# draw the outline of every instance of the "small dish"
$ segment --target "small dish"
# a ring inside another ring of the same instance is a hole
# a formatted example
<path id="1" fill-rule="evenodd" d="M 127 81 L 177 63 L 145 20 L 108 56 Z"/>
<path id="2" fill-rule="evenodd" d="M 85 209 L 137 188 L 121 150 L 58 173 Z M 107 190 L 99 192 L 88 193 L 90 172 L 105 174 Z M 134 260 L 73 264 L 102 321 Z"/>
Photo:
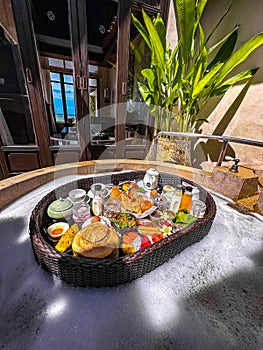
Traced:
<path id="1" fill-rule="evenodd" d="M 163 217 L 169 219 L 167 220 L 171 220 L 174 219 L 175 215 L 175 214 L 172 210 L 166 209 L 168 210 L 164 210 L 163 213 Z"/>
<path id="2" fill-rule="evenodd" d="M 157 209 L 152 213 L 150 215 L 151 222 L 152 221 L 156 223 L 158 223 L 159 219 L 163 218 L 162 217 L 162 212 L 159 210 Z"/>
<path id="3" fill-rule="evenodd" d="M 120 214 L 119 212 L 113 222 L 116 228 L 119 229 L 125 228 L 127 227 L 131 227 L 135 226 L 137 222 L 136 217 L 133 213 L 125 212 L 121 212 Z"/>
<path id="4" fill-rule="evenodd" d="M 86 191 L 83 189 L 74 189 L 69 192 L 69 196 L 70 200 L 74 203 L 76 203 L 80 202 L 85 201 L 86 195 Z"/>
<path id="5" fill-rule="evenodd" d="M 105 225 L 110 226 L 111 226 L 110 220 L 107 218 L 103 216 L 100 216 L 100 221 L 97 222 L 100 222 Z M 91 217 L 85 221 L 82 225 L 82 228 L 84 228 L 91 224 L 92 222 L 93 216 Z"/>
<path id="6" fill-rule="evenodd" d="M 174 187 L 171 185 L 166 185 L 164 186 L 163 187 L 163 191 L 166 192 L 174 192 L 175 191 L 175 187 Z"/>
<path id="7" fill-rule="evenodd" d="M 165 227 L 163 226 L 168 227 L 172 227 L 172 222 L 168 219 L 160 218 L 162 219 L 159 219 L 158 223 L 159 227 Z"/>
<path id="8" fill-rule="evenodd" d="M 137 214 L 133 212 L 132 211 L 132 215 L 133 215 L 138 219 L 144 218 L 146 217 L 155 211 L 157 208 L 156 206 L 152 206 L 151 208 L 145 211 L 141 214 Z"/>
<path id="9" fill-rule="evenodd" d="M 69 224 L 64 222 L 58 222 L 49 226 L 47 231 L 49 236 L 54 239 L 59 239 L 69 228 Z"/>
<path id="10" fill-rule="evenodd" d="M 109 196 L 111 191 L 110 189 L 105 188 L 103 193 L 102 196 L 103 197 L 105 198 Z M 92 191 L 93 190 L 89 190 L 88 192 L 88 196 L 92 199 L 94 198 L 94 195 Z"/>

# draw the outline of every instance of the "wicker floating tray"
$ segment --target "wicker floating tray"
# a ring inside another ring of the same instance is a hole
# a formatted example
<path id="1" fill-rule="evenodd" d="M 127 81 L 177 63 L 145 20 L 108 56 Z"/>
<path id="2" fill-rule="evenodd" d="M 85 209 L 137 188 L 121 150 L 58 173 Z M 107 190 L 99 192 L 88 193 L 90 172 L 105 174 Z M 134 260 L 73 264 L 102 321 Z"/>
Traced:
<path id="1" fill-rule="evenodd" d="M 157 267 L 168 261 L 187 247 L 201 240 L 209 231 L 216 213 L 216 206 L 214 201 L 210 194 L 205 191 L 202 187 L 198 186 L 200 193 L 200 199 L 206 203 L 207 209 L 205 216 L 187 227 L 163 239 L 136 253 L 112 259 L 96 259 L 79 257 L 66 253 L 61 253 L 55 250 L 54 245 L 51 244 L 43 229 L 50 224 L 50 219 L 47 214 L 48 205 L 53 201 L 59 197 L 67 197 L 69 191 L 75 188 L 82 188 L 88 191 L 92 183 L 97 182 L 106 183 L 111 183 L 115 180 L 121 181 L 132 180 L 139 180 L 143 179 L 145 172 L 140 171 L 117 174 L 96 176 L 68 183 L 47 194 L 36 206 L 31 214 L 29 228 L 30 236 L 34 254 L 37 261 L 46 269 L 64 281 L 71 284 L 79 286 L 90 286 L 97 287 L 114 286 L 129 282 L 151 271 Z M 160 173 L 160 182 L 164 185 L 166 184 L 175 185 L 180 182 L 182 178 L 174 175 L 164 173 Z M 193 184 L 187 179 L 186 181 Z"/>

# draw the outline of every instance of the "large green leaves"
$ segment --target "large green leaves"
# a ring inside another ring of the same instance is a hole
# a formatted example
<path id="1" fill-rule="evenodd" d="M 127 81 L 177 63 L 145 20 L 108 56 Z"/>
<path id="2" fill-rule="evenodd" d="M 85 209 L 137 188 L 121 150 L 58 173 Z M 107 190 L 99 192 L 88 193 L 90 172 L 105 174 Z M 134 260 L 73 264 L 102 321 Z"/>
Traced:
<path id="1" fill-rule="evenodd" d="M 156 117 L 158 127 L 171 128 L 171 121 L 176 119 L 178 131 L 192 131 L 196 124 L 202 122 L 202 109 L 212 96 L 224 94 L 229 88 L 235 84 L 248 81 L 256 72 L 257 68 L 232 75 L 233 70 L 243 62 L 258 47 L 263 44 L 263 32 L 257 35 L 246 42 L 239 49 L 234 52 L 238 36 L 238 27 L 223 35 L 221 39 L 209 47 L 208 42 L 231 9 L 231 5 L 226 11 L 213 28 L 207 38 L 201 24 L 201 19 L 208 0 L 174 0 L 179 31 L 178 45 L 172 50 L 166 43 L 165 27 L 162 19 L 159 15 L 153 20 L 143 11 L 143 25 L 133 15 L 133 22 L 150 50 L 151 54 L 151 65 L 141 67 L 141 80 L 138 84 L 139 90 L 145 102 L 151 106 L 151 113 Z M 140 63 L 143 59 L 143 54 L 139 54 Z M 176 110 L 176 117 L 171 113 Z M 212 52 L 214 56 L 211 60 Z"/>
<path id="2" fill-rule="evenodd" d="M 142 24 L 138 21 L 136 17 L 132 14 L 132 19 L 133 23 L 142 36 L 149 48 L 152 49 L 151 44 L 149 37 L 149 35 L 147 31 Z"/>
<path id="3" fill-rule="evenodd" d="M 176 12 L 179 25 L 179 32 L 181 45 L 182 55 L 184 62 L 185 66 L 188 67 L 193 42 L 192 41 L 194 33 L 196 12 L 195 0 L 175 0 L 176 6 Z"/>
<path id="4" fill-rule="evenodd" d="M 234 31 L 227 37 L 227 39 L 220 48 L 213 60 L 210 63 L 207 68 L 209 70 L 216 64 L 224 62 L 230 57 L 233 52 L 237 40 L 238 34 L 237 29 L 238 31 L 238 27 L 235 27 Z"/>
<path id="5" fill-rule="evenodd" d="M 143 10 L 143 18 L 148 32 L 151 45 L 151 49 L 153 54 L 152 57 L 153 64 L 159 65 L 162 70 L 164 63 L 164 52 L 165 50 L 163 46 L 163 31 L 161 31 L 161 37 L 157 30 L 160 28 L 160 24 L 159 26 L 155 26 L 149 16 Z"/>
<path id="6" fill-rule="evenodd" d="M 222 82 L 225 78 L 234 68 L 247 59 L 250 54 L 257 48 L 263 44 L 263 32 L 255 36 L 241 46 L 227 61 L 221 69 L 218 75 L 217 85 Z"/>
<path id="7" fill-rule="evenodd" d="M 214 89 L 213 89 L 212 93 L 213 97 L 215 95 L 221 95 L 226 92 L 229 88 L 236 84 L 241 82 L 246 81 L 252 77 L 253 76 L 254 76 L 258 69 L 259 68 L 255 68 L 255 69 L 248 70 L 240 73 L 223 82 L 220 86 L 218 83 Z"/>
<path id="8" fill-rule="evenodd" d="M 223 64 L 223 63 L 216 65 L 203 79 L 201 79 L 196 85 L 193 91 L 192 98 L 192 99 L 196 99 L 200 94 L 202 92 L 204 92 L 205 87 L 211 85 L 211 83 L 215 81 L 217 72 L 219 71 Z"/>

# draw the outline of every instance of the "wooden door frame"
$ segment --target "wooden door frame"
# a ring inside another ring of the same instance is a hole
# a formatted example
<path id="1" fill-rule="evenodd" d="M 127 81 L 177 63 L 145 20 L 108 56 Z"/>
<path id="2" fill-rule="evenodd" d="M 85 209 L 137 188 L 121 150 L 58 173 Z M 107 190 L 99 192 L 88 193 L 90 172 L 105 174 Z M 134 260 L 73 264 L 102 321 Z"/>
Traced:
<path id="1" fill-rule="evenodd" d="M 88 147 L 90 140 L 90 129 L 89 106 L 89 78 L 88 61 L 89 63 L 88 54 L 88 36 L 86 12 L 86 0 L 68 0 L 69 12 L 69 23 L 71 36 L 72 54 L 72 58 L 74 66 L 74 83 L 76 98 L 76 111 L 78 126 L 80 146 L 82 154 L 81 159 L 82 161 L 91 159 L 91 154 Z M 80 38 L 86 38 L 86 40 L 80 40 Z"/>
<path id="2" fill-rule="evenodd" d="M 123 142 L 125 139 L 126 110 L 126 105 L 127 99 L 126 95 L 127 91 L 128 75 L 129 47 L 130 34 L 131 14 L 131 10 L 132 4 L 130 0 L 125 1 L 119 1 L 118 21 L 117 44 L 117 59 L 116 63 L 117 67 L 116 72 L 116 113 L 115 126 L 116 158 L 120 159 L 124 158 L 124 153 Z"/>
<path id="3" fill-rule="evenodd" d="M 0 140 L 0 165 L 2 173 L 4 178 L 7 178 L 9 175 L 9 171 L 7 166 L 4 151 L 3 153 L 2 149 L 1 145 L 2 147 L 1 138 Z"/>
<path id="4" fill-rule="evenodd" d="M 42 89 L 40 69 L 38 62 L 38 54 L 34 32 L 33 25 L 30 3 L 30 0 L 11 0 L 14 18 L 15 20 L 19 46 L 28 95 L 29 102 L 31 109 L 32 121 L 36 139 L 36 142 L 39 147 L 39 153 L 40 167 L 52 166 L 52 159 L 49 147 L 49 134 L 48 125 L 46 117 L 46 108 Z"/>
<path id="5" fill-rule="evenodd" d="M 131 20 L 131 10 L 134 5 L 132 0 L 119 1 L 118 28 L 117 41 L 116 86 L 116 121 L 115 126 L 116 134 L 115 132 L 116 142 L 116 158 L 122 159 L 125 155 L 125 151 L 123 147 L 123 140 L 125 140 L 126 109 L 127 95 L 128 73 L 129 51 L 130 32 Z M 160 3 L 160 8 L 154 8 L 153 6 L 138 4 L 139 8 L 149 10 L 154 13 L 160 12 L 163 18 L 165 23 L 167 22 L 170 0 L 162 0 Z M 119 142 L 120 147 L 117 146 Z"/>

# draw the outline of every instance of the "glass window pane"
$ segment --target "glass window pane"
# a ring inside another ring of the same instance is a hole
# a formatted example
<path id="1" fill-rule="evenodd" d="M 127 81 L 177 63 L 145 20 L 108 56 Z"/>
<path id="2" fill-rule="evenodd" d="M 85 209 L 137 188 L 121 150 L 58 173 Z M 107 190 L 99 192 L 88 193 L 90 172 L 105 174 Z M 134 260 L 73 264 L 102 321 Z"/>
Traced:
<path id="1" fill-rule="evenodd" d="M 64 115 L 63 106 L 61 89 L 61 85 L 58 83 L 51 82 L 52 88 L 52 92 L 54 104 L 54 108 L 55 112 L 56 121 L 64 122 Z"/>
<path id="2" fill-rule="evenodd" d="M 56 81 L 60 82 L 60 74 L 58 73 L 50 72 L 50 76 L 52 81 Z"/>
<path id="3" fill-rule="evenodd" d="M 97 79 L 89 79 L 89 86 L 97 87 Z"/>
<path id="4" fill-rule="evenodd" d="M 88 65 L 89 72 L 92 73 L 97 73 L 98 71 L 98 66 L 92 65 Z"/>
<path id="5" fill-rule="evenodd" d="M 62 59 L 60 59 L 48 58 L 49 64 L 50 66 L 59 67 L 63 68 L 64 67 L 64 63 Z"/>
<path id="6" fill-rule="evenodd" d="M 35 144 L 35 138 L 32 123 L 28 100 L 27 96 L 15 96 L 11 99 L 7 97 L 6 100 L 3 96 L 0 100 L 0 135 L 3 145 L 22 145 Z"/>
<path id="7" fill-rule="evenodd" d="M 97 107 L 98 109 L 97 102 L 97 89 L 90 89 L 89 99 L 90 109 L 90 115 L 93 116 L 97 116 Z"/>
<path id="8" fill-rule="evenodd" d="M 74 90 L 74 89 L 73 85 L 71 85 L 65 84 L 65 92 L 66 98 L 67 112 L 68 118 L 74 118 L 74 120 L 76 116 L 75 107 Z"/>
<path id="9" fill-rule="evenodd" d="M 67 61 L 66 59 L 65 64 L 65 68 L 70 69 L 72 69 L 73 71 L 74 65 L 73 67 L 73 62 L 71 61 Z"/>
<path id="10" fill-rule="evenodd" d="M 63 77 L 64 77 L 64 81 L 65 83 L 69 83 L 73 84 L 73 76 L 72 75 L 68 75 L 64 74 Z"/>
<path id="11" fill-rule="evenodd" d="M 36 144 L 34 129 L 32 123 L 32 117 L 27 92 L 21 60 L 20 53 L 18 45 L 15 45 L 12 40 L 0 25 L 0 108 L 0 138 L 3 145 L 21 145 Z"/>

